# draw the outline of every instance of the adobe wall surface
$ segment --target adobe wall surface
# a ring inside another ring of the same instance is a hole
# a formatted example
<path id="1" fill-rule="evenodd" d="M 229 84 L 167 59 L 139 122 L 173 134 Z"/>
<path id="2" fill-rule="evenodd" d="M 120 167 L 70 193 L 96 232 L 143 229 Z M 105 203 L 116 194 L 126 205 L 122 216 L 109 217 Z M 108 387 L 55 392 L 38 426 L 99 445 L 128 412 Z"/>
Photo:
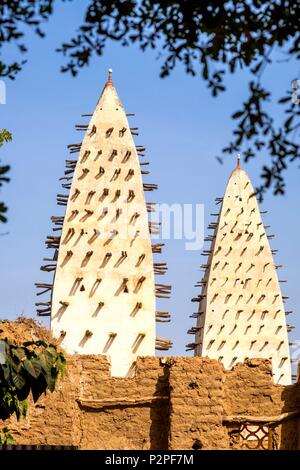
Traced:
<path id="1" fill-rule="evenodd" d="M 239 364 L 228 372 L 218 361 L 200 357 L 152 357 L 138 358 L 136 374 L 134 378 L 110 378 L 108 359 L 103 356 L 69 356 L 64 378 L 59 380 L 55 393 L 41 397 L 37 404 L 29 403 L 28 417 L 17 422 L 14 418 L 4 424 L 10 428 L 17 444 L 75 445 L 82 449 L 227 449 L 237 448 L 236 430 L 238 426 L 236 420 L 242 416 L 275 418 L 283 413 L 300 411 L 300 385 L 282 386 L 272 384 L 269 361 L 253 359 L 243 364 Z M 277 425 L 273 435 L 276 447 L 282 449 L 299 449 L 299 413 Z M 25 341 L 36 335 L 43 335 L 43 339 L 47 340 L 48 330 L 40 331 L 37 325 L 30 323 L 0 323 L 0 336 Z"/>
<path id="2" fill-rule="evenodd" d="M 300 389 L 299 385 L 284 386 L 274 385 L 271 376 L 271 365 L 268 360 L 252 359 L 242 364 L 238 364 L 230 371 L 224 369 L 217 361 L 202 357 L 186 358 L 181 357 L 169 359 L 174 361 L 170 374 L 170 430 L 171 434 L 169 443 L 170 449 L 191 449 L 194 443 L 199 441 L 202 449 L 225 449 L 236 448 L 234 440 L 234 433 L 238 427 L 234 419 L 242 416 L 258 417 L 259 422 L 261 417 L 273 419 L 284 413 L 300 410 Z M 274 447 L 284 449 L 299 449 L 299 415 L 294 418 L 289 419 L 281 424 L 276 425 Z"/>

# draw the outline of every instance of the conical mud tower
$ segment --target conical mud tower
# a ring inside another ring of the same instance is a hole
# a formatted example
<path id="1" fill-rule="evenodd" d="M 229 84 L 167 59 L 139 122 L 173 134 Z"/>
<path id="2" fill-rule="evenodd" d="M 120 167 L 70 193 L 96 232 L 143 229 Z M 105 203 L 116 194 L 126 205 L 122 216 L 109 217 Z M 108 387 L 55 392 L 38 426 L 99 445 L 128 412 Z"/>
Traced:
<path id="1" fill-rule="evenodd" d="M 221 205 L 220 214 L 214 214 L 218 220 L 208 226 L 214 233 L 206 239 L 212 243 L 210 249 L 204 251 L 203 255 L 208 257 L 207 263 L 203 264 L 204 276 L 200 284 L 202 288 L 200 296 L 191 300 L 199 302 L 199 311 L 192 315 L 197 318 L 197 326 L 192 328 L 189 333 L 195 335 L 195 342 L 188 345 L 188 349 L 195 349 L 195 355 L 207 356 L 219 360 L 227 369 L 239 362 L 243 362 L 246 358 L 270 358 L 272 362 L 274 381 L 281 384 L 290 384 L 291 374 L 289 348 L 284 303 L 269 242 L 252 185 L 246 172 L 242 170 L 238 158 L 238 165 L 230 177 L 224 197 L 216 201 Z"/>
<path id="2" fill-rule="evenodd" d="M 58 195 L 58 204 L 66 207 L 65 216 L 51 217 L 56 231 L 62 234 L 47 237 L 47 248 L 54 248 L 55 254 L 50 263 L 40 268 L 45 271 L 55 271 L 53 284 L 38 283 L 41 294 L 52 290 L 51 301 L 37 303 L 39 315 L 51 315 L 51 329 L 55 337 L 60 338 L 67 353 L 94 354 L 108 354 L 111 359 L 111 371 L 114 376 L 132 376 L 136 356 L 154 355 L 156 348 L 169 349 L 171 341 L 155 338 L 155 320 L 164 321 L 169 315 L 155 311 L 155 295 L 167 298 L 171 287 L 160 284 L 155 285 L 154 274 L 163 274 L 166 268 L 164 263 L 153 264 L 152 252 L 161 253 L 161 244 L 151 245 L 150 233 L 159 227 L 148 221 L 148 213 L 154 210 L 153 203 L 145 203 L 144 192 L 156 189 L 156 184 L 143 184 L 141 174 L 149 171 L 141 171 L 140 166 L 148 163 L 139 163 L 139 158 L 144 156 L 144 148 L 135 146 L 133 138 L 137 130 L 129 127 L 127 117 L 113 85 L 111 72 L 89 124 L 75 126 L 80 131 L 86 132 L 82 143 L 69 145 L 70 153 L 79 158 L 66 161 L 67 166 L 62 186 L 71 193 Z"/>

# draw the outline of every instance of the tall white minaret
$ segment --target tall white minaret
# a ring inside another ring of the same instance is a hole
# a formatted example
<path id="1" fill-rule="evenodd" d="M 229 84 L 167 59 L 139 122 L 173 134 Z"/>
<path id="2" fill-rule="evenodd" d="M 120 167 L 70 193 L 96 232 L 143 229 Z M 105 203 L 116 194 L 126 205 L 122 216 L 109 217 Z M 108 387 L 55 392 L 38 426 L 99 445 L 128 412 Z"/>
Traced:
<path id="1" fill-rule="evenodd" d="M 212 242 L 210 249 L 202 252 L 209 260 L 203 265 L 204 277 L 200 282 L 201 294 L 193 301 L 199 301 L 199 311 L 194 315 L 197 319 L 197 325 L 188 332 L 195 335 L 195 342 L 188 345 L 189 349 L 194 349 L 196 355 L 206 356 L 217 359 L 228 369 L 247 358 L 268 358 L 272 360 L 273 375 L 275 383 L 284 384 L 291 384 L 291 371 L 288 339 L 284 303 L 271 250 L 252 185 L 247 174 L 241 167 L 239 156 L 238 163 L 229 180 L 223 199 L 216 200 L 222 206 L 216 222 L 208 226 L 214 233 L 207 239 Z"/>
<path id="2" fill-rule="evenodd" d="M 156 189 L 156 185 L 143 184 L 141 173 L 148 173 L 140 168 L 139 157 L 143 155 L 144 148 L 135 146 L 133 139 L 134 129 L 130 129 L 126 114 L 112 82 L 112 70 L 88 125 L 77 126 L 78 130 L 86 131 L 82 143 L 69 146 L 71 154 L 79 153 L 78 160 L 68 160 L 63 186 L 71 192 L 65 195 L 58 195 L 58 203 L 66 206 L 65 216 L 51 218 L 58 230 L 62 229 L 61 235 L 48 237 L 46 244 L 56 250 L 52 266 L 55 271 L 51 303 L 51 329 L 54 336 L 62 340 L 62 345 L 68 353 L 93 354 L 105 354 L 111 357 L 111 375 L 130 377 L 133 373 L 136 356 L 154 355 L 156 346 L 160 349 L 167 349 L 171 344 L 168 340 L 156 339 L 155 321 L 165 314 L 156 313 L 155 294 L 168 295 L 169 286 L 155 285 L 154 276 L 155 269 L 160 274 L 165 264 L 153 264 L 152 250 L 159 253 L 161 245 L 151 245 L 150 232 L 158 228 L 148 221 L 147 211 L 153 211 L 152 205 L 145 202 L 144 191 Z M 47 313 L 47 308 L 38 310 L 40 314 Z M 48 285 L 37 284 L 42 289 Z"/>

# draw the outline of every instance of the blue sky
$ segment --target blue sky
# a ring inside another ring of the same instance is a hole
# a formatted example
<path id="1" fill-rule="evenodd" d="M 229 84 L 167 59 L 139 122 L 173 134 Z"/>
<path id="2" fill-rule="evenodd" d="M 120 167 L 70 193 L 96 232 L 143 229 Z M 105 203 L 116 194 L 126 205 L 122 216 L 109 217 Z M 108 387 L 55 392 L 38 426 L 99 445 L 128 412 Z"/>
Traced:
<path id="1" fill-rule="evenodd" d="M 43 257 L 49 254 L 44 247 L 44 240 L 51 230 L 50 216 L 59 213 L 55 200 L 60 187 L 58 180 L 63 174 L 65 158 L 68 158 L 67 145 L 78 141 L 79 137 L 73 126 L 83 121 L 79 115 L 93 111 L 106 79 L 108 67 L 113 67 L 115 84 L 126 111 L 137 114 L 131 122 L 139 127 L 140 134 L 135 143 L 146 145 L 147 159 L 151 164 L 151 175 L 146 181 L 160 185 L 154 199 L 160 203 L 205 204 L 205 226 L 210 222 L 210 213 L 215 211 L 214 198 L 223 195 L 228 178 L 235 164 L 234 159 L 228 158 L 222 167 L 214 158 L 229 141 L 233 125 L 230 116 L 247 96 L 247 74 L 239 73 L 228 79 L 228 91 L 218 99 L 213 100 L 200 77 L 193 78 L 186 75 L 181 67 L 177 68 L 168 79 L 159 79 L 160 62 L 156 59 L 157 53 L 152 51 L 143 53 L 136 47 L 124 48 L 117 44 L 110 43 L 103 57 L 97 58 L 75 78 L 59 73 L 59 67 L 64 59 L 54 51 L 62 42 L 68 40 L 82 18 L 85 2 L 77 2 L 73 4 L 58 4 L 54 16 L 46 27 L 47 37 L 43 41 L 28 33 L 27 42 L 29 47 L 28 62 L 15 81 L 7 81 L 7 105 L 0 105 L 1 126 L 13 132 L 13 143 L 1 149 L 1 159 L 12 165 L 11 182 L 1 193 L 1 200 L 5 200 L 9 208 L 9 223 L 0 227 L 0 232 L 10 232 L 0 238 L 1 265 L 0 270 L 0 318 L 12 319 L 20 315 L 35 316 L 35 283 L 42 278 L 39 269 Z M 300 338 L 300 322 L 297 312 L 300 296 L 298 285 L 299 269 L 299 171 L 296 166 L 289 173 L 287 180 L 288 190 L 285 197 L 266 196 L 261 210 L 269 209 L 263 221 L 272 227 L 268 233 L 276 235 L 271 247 L 279 250 L 275 263 L 284 265 L 279 278 L 288 280 L 282 292 L 289 297 L 286 309 L 295 311 L 287 320 L 296 327 L 290 338 Z M 168 261 L 169 271 L 164 280 L 173 286 L 172 299 L 160 305 L 172 312 L 172 322 L 157 329 L 159 336 L 170 338 L 175 342 L 171 354 L 185 355 L 185 344 L 193 338 L 185 333 L 194 321 L 189 318 L 195 307 L 190 300 L 198 292 L 193 286 L 201 277 L 200 265 L 203 261 L 199 251 L 185 251 L 185 240 L 168 240 L 164 252 L 157 261 Z M 275 100 L 284 94 L 298 70 L 292 65 L 276 64 L 264 75 L 265 84 L 275 93 L 270 108 L 275 118 L 281 117 Z M 258 183 L 263 158 L 259 157 L 245 167 L 254 185 Z"/>

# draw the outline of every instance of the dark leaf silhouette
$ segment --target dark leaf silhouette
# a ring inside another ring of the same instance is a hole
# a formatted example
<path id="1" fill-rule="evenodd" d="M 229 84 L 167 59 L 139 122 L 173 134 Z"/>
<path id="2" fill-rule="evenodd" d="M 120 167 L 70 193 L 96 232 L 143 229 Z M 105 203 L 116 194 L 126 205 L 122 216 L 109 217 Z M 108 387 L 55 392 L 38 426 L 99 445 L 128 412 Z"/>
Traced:
<path id="1" fill-rule="evenodd" d="M 178 64 L 182 64 L 187 74 L 194 76 L 199 74 L 206 83 L 213 97 L 217 97 L 226 90 L 225 77 L 238 71 L 247 69 L 252 77 L 249 82 L 249 96 L 243 104 L 232 116 L 236 123 L 232 140 L 222 151 L 223 155 L 241 152 L 246 161 L 260 153 L 268 162 L 262 170 L 262 185 L 257 189 L 260 199 L 268 187 L 275 194 L 283 194 L 285 190 L 285 173 L 292 163 L 299 160 L 299 104 L 298 81 L 293 81 L 294 93 L 289 92 L 277 102 L 289 116 L 281 125 L 275 124 L 266 106 L 271 97 L 270 92 L 260 84 L 265 70 L 273 61 L 273 51 L 279 51 L 286 56 L 285 62 L 292 61 L 296 62 L 300 59 L 299 36 L 300 1 L 284 0 L 276 2 L 267 2 L 262 0 L 233 2 L 228 0 L 187 1 L 145 0 L 88 0 L 84 20 L 73 37 L 61 45 L 58 51 L 67 59 L 61 70 L 75 77 L 81 68 L 89 65 L 93 56 L 101 56 L 108 41 L 119 41 L 125 48 L 136 43 L 141 50 L 156 49 L 162 62 L 160 76 L 166 78 Z M 12 2 L 3 2 L 0 6 L 0 52 L 4 45 L 14 43 L 21 55 L 26 54 L 27 49 L 24 43 L 25 26 L 41 37 L 45 36 L 41 26 L 52 14 L 55 0 L 16 0 Z M 14 79 L 24 65 L 24 59 L 7 64 L 0 61 L 0 76 Z M 76 4 L 73 0 L 68 3 Z"/>

